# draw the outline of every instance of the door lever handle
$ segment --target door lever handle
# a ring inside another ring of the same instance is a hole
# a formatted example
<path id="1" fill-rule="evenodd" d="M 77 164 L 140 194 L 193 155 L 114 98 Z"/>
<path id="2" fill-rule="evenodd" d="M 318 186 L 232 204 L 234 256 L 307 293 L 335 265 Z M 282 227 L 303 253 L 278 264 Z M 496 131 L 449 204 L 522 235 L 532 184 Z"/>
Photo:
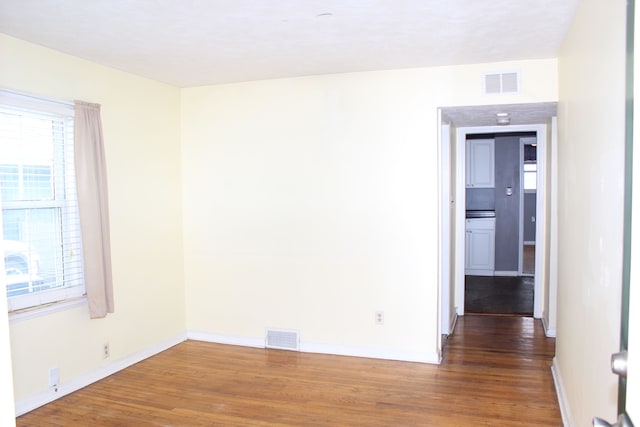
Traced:
<path id="1" fill-rule="evenodd" d="M 611 369 L 613 373 L 623 378 L 627 378 L 627 365 L 628 355 L 627 351 L 623 351 L 611 354 Z"/>
<path id="2" fill-rule="evenodd" d="M 596 417 L 593 418 L 593 426 L 596 427 L 634 427 L 630 420 L 627 414 L 623 413 L 624 414 L 620 414 L 617 420 L 613 425 L 604 420 L 600 418 Z"/>

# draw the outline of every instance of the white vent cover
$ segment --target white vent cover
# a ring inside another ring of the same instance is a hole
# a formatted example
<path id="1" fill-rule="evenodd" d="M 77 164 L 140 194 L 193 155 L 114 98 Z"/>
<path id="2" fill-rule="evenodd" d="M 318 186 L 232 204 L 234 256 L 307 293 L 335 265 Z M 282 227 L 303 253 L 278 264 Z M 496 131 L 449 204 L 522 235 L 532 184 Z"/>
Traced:
<path id="1" fill-rule="evenodd" d="M 290 350 L 299 350 L 299 335 L 298 331 L 293 330 L 273 329 L 267 328 L 266 333 L 266 342 L 265 346 L 268 348 Z"/>
<path id="2" fill-rule="evenodd" d="M 519 74 L 516 72 L 506 72 L 504 73 L 490 73 L 484 75 L 484 86 L 485 94 L 515 93 L 519 92 Z"/>

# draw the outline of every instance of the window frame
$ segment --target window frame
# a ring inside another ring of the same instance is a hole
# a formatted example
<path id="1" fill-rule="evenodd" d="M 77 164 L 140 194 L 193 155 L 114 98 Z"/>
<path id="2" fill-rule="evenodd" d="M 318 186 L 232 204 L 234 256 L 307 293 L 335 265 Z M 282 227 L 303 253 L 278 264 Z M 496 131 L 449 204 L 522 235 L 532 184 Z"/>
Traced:
<path id="1" fill-rule="evenodd" d="M 81 236 L 80 232 L 74 157 L 74 107 L 73 103 L 47 99 L 0 89 L 0 112 L 50 120 L 59 122 L 61 134 L 56 136 L 53 130 L 51 142 L 53 149 L 51 171 L 52 198 L 45 200 L 24 200 L 0 201 L 0 218 L 4 221 L 5 211 L 13 210 L 52 209 L 57 210 L 56 219 L 53 226 L 58 237 L 53 237 L 52 243 L 59 238 L 60 248 L 60 258 L 54 257 L 55 279 L 53 288 L 34 291 L 21 295 L 9 296 L 9 291 L 5 284 L 9 312 L 13 313 L 26 310 L 32 310 L 55 304 L 81 298 L 86 295 L 83 266 Z M 26 168 L 37 165 L 24 161 L 17 166 L 21 175 Z M 4 244 L 4 225 L 0 230 L 0 237 L 3 242 L 3 251 L 6 255 Z M 71 274 L 79 275 L 74 280 L 68 279 Z M 24 182 L 19 178 L 19 191 Z M 6 272 L 4 255 L 1 261 Z M 33 285 L 29 279 L 29 290 Z M 33 252 L 30 246 L 29 253 Z"/>

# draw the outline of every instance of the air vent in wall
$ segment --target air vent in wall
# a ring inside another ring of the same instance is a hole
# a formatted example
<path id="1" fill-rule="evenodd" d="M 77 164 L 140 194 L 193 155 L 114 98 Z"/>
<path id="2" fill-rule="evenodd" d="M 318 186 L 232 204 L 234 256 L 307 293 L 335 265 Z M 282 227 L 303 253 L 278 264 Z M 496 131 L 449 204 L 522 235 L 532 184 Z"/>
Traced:
<path id="1" fill-rule="evenodd" d="M 516 93 L 519 89 L 519 76 L 517 72 L 506 72 L 504 73 L 495 73 L 485 74 L 484 86 L 485 94 Z"/>
<path id="2" fill-rule="evenodd" d="M 298 331 L 293 330 L 273 329 L 266 329 L 266 347 L 268 348 L 290 350 L 299 350 L 299 335 Z"/>

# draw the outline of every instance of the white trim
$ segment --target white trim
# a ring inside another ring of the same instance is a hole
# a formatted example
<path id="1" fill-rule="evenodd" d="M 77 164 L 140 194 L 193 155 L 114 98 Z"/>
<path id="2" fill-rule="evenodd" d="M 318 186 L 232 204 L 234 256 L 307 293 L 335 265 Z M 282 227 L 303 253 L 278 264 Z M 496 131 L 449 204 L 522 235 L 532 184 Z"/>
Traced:
<path id="1" fill-rule="evenodd" d="M 546 180 L 547 168 L 547 146 L 548 126 L 543 124 L 537 132 L 537 160 L 536 223 L 536 241 L 540 243 L 535 245 L 534 280 L 534 317 L 539 318 L 543 317 L 543 307 L 544 301 L 543 296 L 545 291 L 544 284 L 545 277 L 548 277 L 546 273 L 545 252 L 548 248 L 550 243 L 547 240 L 547 235 L 545 231 L 549 220 L 546 209 L 548 204 L 547 200 L 547 195 L 550 190 L 547 186 Z"/>
<path id="2" fill-rule="evenodd" d="M 87 300 L 86 295 L 78 298 L 48 304 L 12 312 L 9 312 L 9 320 L 11 324 L 39 317 L 70 309 L 84 305 L 87 305 Z"/>
<path id="3" fill-rule="evenodd" d="M 441 363 L 441 355 L 436 352 L 412 352 L 400 351 L 392 349 L 377 348 L 373 347 L 350 346 L 330 344 L 301 342 L 301 352 L 327 354 L 378 359 L 437 364 Z"/>
<path id="4" fill-rule="evenodd" d="M 74 117 L 75 102 L 36 95 L 4 88 L 0 87 L 0 104 L 8 105 L 22 109 L 32 110 L 36 110 L 52 114 L 68 117 Z"/>
<path id="5" fill-rule="evenodd" d="M 549 328 L 546 321 L 544 315 L 541 320 L 542 320 L 543 327 L 545 334 L 545 336 L 551 338 L 555 338 L 556 336 L 556 329 L 554 328 Z"/>
<path id="6" fill-rule="evenodd" d="M 456 291 L 457 315 L 464 315 L 464 294 L 465 286 L 464 282 L 465 264 L 465 214 L 466 206 L 465 193 L 466 187 L 465 182 L 465 150 L 466 134 L 473 134 L 516 132 L 535 132 L 538 143 L 538 165 L 536 202 L 536 238 L 538 242 L 536 246 L 536 252 L 534 290 L 534 309 L 533 314 L 535 318 L 542 318 L 543 288 L 545 273 L 542 269 L 543 265 L 543 250 L 548 244 L 545 239 L 544 227 L 546 226 L 545 209 L 546 205 L 545 201 L 546 191 L 544 178 L 546 167 L 545 161 L 547 137 L 547 126 L 543 124 L 526 125 L 492 126 L 462 127 L 457 129 L 457 151 L 456 214 Z"/>
<path id="7" fill-rule="evenodd" d="M 187 331 L 187 338 L 194 340 L 214 343 L 223 344 L 235 345 L 247 347 L 265 348 L 265 337 L 249 337 L 233 335 L 227 335 L 217 334 L 195 331 Z"/>
<path id="8" fill-rule="evenodd" d="M 66 395 L 81 389 L 95 382 L 105 378 L 134 364 L 139 362 L 168 349 L 186 340 L 186 334 L 179 334 L 121 359 L 117 360 L 110 364 L 99 368 L 66 382 L 62 383 L 43 392 L 31 396 L 16 402 L 15 406 L 17 417 L 55 400 Z"/>
<path id="9" fill-rule="evenodd" d="M 494 271 L 494 276 L 514 277 L 515 277 L 519 276 L 519 272 L 517 271 Z"/>
<path id="10" fill-rule="evenodd" d="M 524 237 L 524 147 L 528 138 L 519 138 L 519 160 L 518 164 L 519 172 L 519 202 L 518 211 L 518 271 L 521 275 L 523 272 L 523 259 L 524 255 L 523 251 Z"/>
<path id="11" fill-rule="evenodd" d="M 455 331 L 456 323 L 457 325 L 458 316 L 455 312 L 451 320 L 449 332 L 447 335 L 451 335 Z"/>
<path id="12" fill-rule="evenodd" d="M 574 426 L 573 419 L 568 402 L 559 367 L 556 356 L 555 358 L 554 356 L 551 368 L 552 375 L 555 387 L 562 420 L 564 426 Z"/>
<path id="13" fill-rule="evenodd" d="M 530 246 L 535 245 L 535 241 L 524 241 L 523 244 L 525 246 Z"/>
<path id="14" fill-rule="evenodd" d="M 440 294 L 439 301 L 440 313 L 440 317 L 439 321 L 441 334 L 447 334 L 451 316 L 450 309 L 451 303 L 451 279 L 452 273 L 450 267 L 451 225 L 450 222 L 450 178 L 444 176 L 443 171 L 449 168 L 451 154 L 450 149 L 451 144 L 450 125 L 446 123 L 441 123 L 441 110 L 438 108 L 438 120 L 440 133 L 438 138 L 439 158 L 439 165 L 440 173 L 438 174 L 439 180 L 440 201 L 438 235 L 439 274 Z M 438 344 L 438 349 L 441 350 L 442 346 L 441 340 Z"/>
<path id="15" fill-rule="evenodd" d="M 356 357 L 360 357 L 389 360 L 393 360 L 434 364 L 439 364 L 441 360 L 441 356 L 436 352 L 409 352 L 373 347 L 351 346 L 300 341 L 300 352 L 315 353 Z M 192 331 L 187 332 L 188 339 L 221 344 L 235 345 L 247 347 L 261 348 L 265 348 L 265 342 L 264 337 L 249 337 L 233 335 L 214 334 Z"/>
<path id="16" fill-rule="evenodd" d="M 455 198 L 456 202 L 455 211 L 455 223 L 453 226 L 455 233 L 455 277 L 456 313 L 459 317 L 464 315 L 465 268 L 466 246 L 466 182 L 466 133 L 459 128 L 456 131 L 456 147 L 455 151 L 456 155 L 456 169 Z M 443 171 L 441 173 L 451 174 L 451 170 Z"/>

